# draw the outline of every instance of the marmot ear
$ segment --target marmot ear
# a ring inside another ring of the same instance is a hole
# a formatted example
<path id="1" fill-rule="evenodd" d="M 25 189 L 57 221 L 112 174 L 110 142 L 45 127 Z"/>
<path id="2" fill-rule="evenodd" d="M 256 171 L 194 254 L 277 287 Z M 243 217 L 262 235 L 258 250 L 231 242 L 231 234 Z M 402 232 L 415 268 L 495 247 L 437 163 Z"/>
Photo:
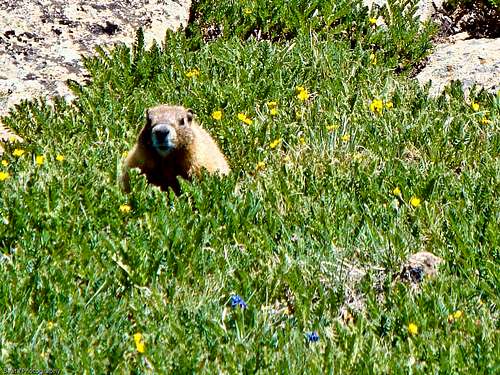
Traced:
<path id="1" fill-rule="evenodd" d="M 151 126 L 151 122 L 150 111 L 151 110 L 147 109 L 145 111 L 146 127 L 150 127 Z"/>
<path id="2" fill-rule="evenodd" d="M 139 142 L 145 145 L 150 145 L 151 143 L 151 125 L 152 121 L 150 117 L 149 110 L 148 108 L 145 112 L 146 124 L 141 130 L 139 136 Z"/>
<path id="3" fill-rule="evenodd" d="M 193 119 L 193 113 L 191 109 L 188 109 L 187 108 L 185 118 L 184 116 L 180 122 L 180 124 L 185 126 L 190 125 Z"/>

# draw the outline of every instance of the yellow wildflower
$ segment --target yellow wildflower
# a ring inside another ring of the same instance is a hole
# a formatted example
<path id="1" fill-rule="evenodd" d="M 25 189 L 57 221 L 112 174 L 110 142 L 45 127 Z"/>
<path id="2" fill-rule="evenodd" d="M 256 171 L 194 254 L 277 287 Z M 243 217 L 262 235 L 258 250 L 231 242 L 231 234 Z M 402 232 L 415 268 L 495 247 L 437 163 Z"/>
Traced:
<path id="1" fill-rule="evenodd" d="M 254 122 L 243 113 L 238 113 L 237 118 L 238 116 L 238 119 L 248 125 L 249 125 L 253 123 Z"/>
<path id="2" fill-rule="evenodd" d="M 256 166 L 256 170 L 261 170 L 265 168 L 265 162 L 261 161 L 257 163 Z"/>
<path id="3" fill-rule="evenodd" d="M 401 196 L 401 191 L 399 187 L 395 187 L 393 190 L 393 195 L 397 196 Z"/>
<path id="4" fill-rule="evenodd" d="M 277 147 L 281 142 L 281 139 L 277 139 L 273 141 L 269 144 L 269 146 L 272 150 L 273 149 Z"/>
<path id="5" fill-rule="evenodd" d="M 375 113 L 379 114 L 381 113 L 383 108 L 383 104 L 382 100 L 378 99 L 374 99 L 371 103 L 370 106 L 370 110 Z"/>
<path id="6" fill-rule="evenodd" d="M 410 199 L 410 204 L 414 207 L 416 208 L 420 206 L 421 204 L 421 200 L 418 198 L 414 196 Z"/>
<path id="7" fill-rule="evenodd" d="M 479 104 L 473 101 L 471 103 L 471 108 L 475 111 L 477 112 L 479 109 Z"/>
<path id="8" fill-rule="evenodd" d="M 377 17 L 379 18 L 372 18 L 374 17 L 369 18 L 369 22 L 372 27 L 379 26 L 386 26 L 386 24 L 384 18 L 381 16 Z"/>
<path id="9" fill-rule="evenodd" d="M 303 145 L 306 143 L 305 137 L 299 137 L 299 142 L 302 146 Z"/>
<path id="10" fill-rule="evenodd" d="M 17 157 L 18 157 L 22 156 L 25 152 L 24 150 L 20 149 L 16 149 L 13 151 L 13 155 Z"/>
<path id="11" fill-rule="evenodd" d="M 145 345 L 143 337 L 141 333 L 135 333 L 133 336 L 137 351 L 140 353 L 144 353 L 145 351 Z"/>
<path id="12" fill-rule="evenodd" d="M 460 310 L 458 310 L 453 313 L 448 315 L 447 319 L 450 324 L 457 320 L 461 319 L 463 316 L 463 312 Z"/>
<path id="13" fill-rule="evenodd" d="M 377 63 L 377 59 L 375 54 L 373 53 L 371 53 L 369 57 L 370 60 L 373 65 L 375 65 Z"/>
<path id="14" fill-rule="evenodd" d="M 199 76 L 200 74 L 200 73 L 199 69 L 195 68 L 188 70 L 185 74 L 187 78 L 194 78 Z"/>
<path id="15" fill-rule="evenodd" d="M 35 160 L 36 164 L 40 166 L 41 165 L 44 163 L 45 157 L 40 155 L 38 156 L 36 156 Z"/>
<path id="16" fill-rule="evenodd" d="M 356 162 L 360 162 L 363 158 L 363 156 L 361 152 L 355 152 L 352 157 L 352 159 Z"/>
<path id="17" fill-rule="evenodd" d="M 302 101 L 304 101 L 308 100 L 310 96 L 309 92 L 305 89 L 298 92 L 300 93 L 297 94 L 297 98 Z"/>
<path id="18" fill-rule="evenodd" d="M 415 335 L 418 334 L 418 328 L 416 324 L 412 323 L 411 322 L 408 326 L 408 331 L 411 335 Z"/>
<path id="19" fill-rule="evenodd" d="M 243 12 L 245 15 L 249 15 L 252 14 L 252 9 L 250 8 L 245 8 L 243 11 Z"/>
<path id="20" fill-rule="evenodd" d="M 342 141 L 344 142 L 348 142 L 350 139 L 350 135 L 348 134 L 344 134 L 341 138 Z"/>
<path id="21" fill-rule="evenodd" d="M 56 156 L 56 160 L 60 162 L 64 161 L 65 159 L 66 158 L 62 155 L 60 154 Z"/>
<path id="22" fill-rule="evenodd" d="M 385 105 L 387 109 L 392 109 L 393 107 L 394 106 L 392 101 L 387 101 Z"/>
<path id="23" fill-rule="evenodd" d="M 130 212 L 131 210 L 131 206 L 126 204 L 122 205 L 121 204 L 119 208 L 120 212 L 125 213 L 125 214 Z"/>
<path id="24" fill-rule="evenodd" d="M 123 157 L 121 158 L 126 158 L 128 155 L 128 151 L 124 151 L 121 156 Z"/>
<path id="25" fill-rule="evenodd" d="M 273 116 L 277 115 L 278 111 L 277 110 L 278 103 L 275 101 L 269 101 L 266 103 L 270 113 Z"/>
<path id="26" fill-rule="evenodd" d="M 480 121 L 480 122 L 482 125 L 486 125 L 491 123 L 491 120 L 487 119 L 486 117 L 482 117 Z"/>
<path id="27" fill-rule="evenodd" d="M 6 172 L 0 171 L 0 181 L 3 181 L 9 178 L 10 176 L 10 174 Z"/>
<path id="28" fill-rule="evenodd" d="M 52 321 L 48 321 L 47 324 L 47 328 L 48 330 L 52 330 L 53 329 L 55 325 Z"/>
<path id="29" fill-rule="evenodd" d="M 213 119 L 218 121 L 221 120 L 222 116 L 222 111 L 218 110 L 212 113 L 212 117 Z"/>
<path id="30" fill-rule="evenodd" d="M 331 125 L 327 125 L 326 127 L 327 131 L 332 132 L 340 127 L 338 124 L 333 124 Z"/>
<path id="31" fill-rule="evenodd" d="M 9 162 L 6 160 L 2 160 L 1 162 L 2 166 L 4 166 L 5 167 L 9 165 Z"/>

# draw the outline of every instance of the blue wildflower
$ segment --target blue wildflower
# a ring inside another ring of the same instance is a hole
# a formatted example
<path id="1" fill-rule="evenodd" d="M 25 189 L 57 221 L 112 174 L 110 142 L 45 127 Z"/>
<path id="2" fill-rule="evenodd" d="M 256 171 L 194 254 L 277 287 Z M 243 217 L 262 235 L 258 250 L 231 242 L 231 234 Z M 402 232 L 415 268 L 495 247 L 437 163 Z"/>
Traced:
<path id="1" fill-rule="evenodd" d="M 315 331 L 314 331 L 306 334 L 306 338 L 308 342 L 312 343 L 313 342 L 318 342 L 319 340 L 319 336 L 317 332 Z"/>
<path id="2" fill-rule="evenodd" d="M 234 308 L 239 307 L 243 309 L 244 309 L 248 306 L 247 305 L 243 299 L 238 295 L 232 295 L 230 299 L 231 307 Z"/>

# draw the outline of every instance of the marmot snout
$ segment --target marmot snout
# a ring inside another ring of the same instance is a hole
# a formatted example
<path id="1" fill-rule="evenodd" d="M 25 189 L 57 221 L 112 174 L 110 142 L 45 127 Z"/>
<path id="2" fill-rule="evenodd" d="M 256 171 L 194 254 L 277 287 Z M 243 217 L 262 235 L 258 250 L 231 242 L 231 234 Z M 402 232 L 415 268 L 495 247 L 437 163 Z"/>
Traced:
<path id="1" fill-rule="evenodd" d="M 129 169 L 138 167 L 146 176 L 149 182 L 158 186 L 164 191 L 170 187 L 178 194 L 180 190 L 177 176 L 190 180 L 194 175 L 199 175 L 202 169 L 206 169 L 210 173 L 218 173 L 225 176 L 231 171 L 223 154 L 211 136 L 195 121 L 192 111 L 181 106 L 160 105 L 147 110 L 146 117 L 146 123 L 139 135 L 137 142 L 125 160 L 121 180 L 124 191 L 129 191 Z"/>

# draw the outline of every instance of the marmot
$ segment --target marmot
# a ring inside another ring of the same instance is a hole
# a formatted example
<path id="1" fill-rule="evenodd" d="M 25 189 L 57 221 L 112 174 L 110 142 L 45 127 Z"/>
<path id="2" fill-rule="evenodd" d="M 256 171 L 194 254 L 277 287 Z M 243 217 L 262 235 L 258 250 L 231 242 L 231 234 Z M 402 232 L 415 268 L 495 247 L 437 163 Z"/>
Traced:
<path id="1" fill-rule="evenodd" d="M 192 111 L 181 106 L 160 105 L 146 110 L 146 123 L 139 135 L 137 142 L 125 160 L 121 178 L 122 187 L 126 192 L 130 192 L 129 172 L 130 168 L 138 168 L 146 175 L 148 182 L 158 186 L 165 191 L 170 187 L 177 195 L 180 191 L 180 186 L 177 177 L 181 177 L 188 180 L 197 174 L 198 176 L 204 167 L 209 173 L 218 173 L 222 175 L 228 175 L 230 169 L 225 157 L 212 137 L 195 121 Z"/>

